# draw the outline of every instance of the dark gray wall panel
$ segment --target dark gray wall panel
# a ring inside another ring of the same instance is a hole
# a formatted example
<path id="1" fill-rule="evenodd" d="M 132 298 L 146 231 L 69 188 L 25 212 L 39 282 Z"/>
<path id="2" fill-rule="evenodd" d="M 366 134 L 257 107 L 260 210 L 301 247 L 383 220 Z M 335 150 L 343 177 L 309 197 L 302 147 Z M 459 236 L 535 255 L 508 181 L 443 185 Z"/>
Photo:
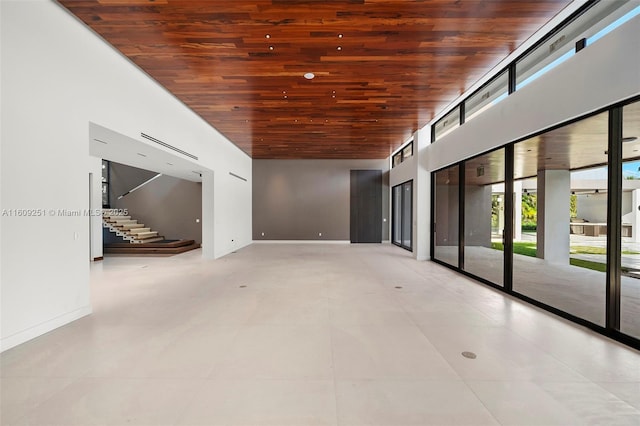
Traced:
<path id="1" fill-rule="evenodd" d="M 388 160 L 253 160 L 253 240 L 350 240 L 350 170 L 355 169 L 383 169 L 382 201 L 381 216 L 385 220 L 380 225 L 383 240 L 389 240 L 389 174 Z"/>

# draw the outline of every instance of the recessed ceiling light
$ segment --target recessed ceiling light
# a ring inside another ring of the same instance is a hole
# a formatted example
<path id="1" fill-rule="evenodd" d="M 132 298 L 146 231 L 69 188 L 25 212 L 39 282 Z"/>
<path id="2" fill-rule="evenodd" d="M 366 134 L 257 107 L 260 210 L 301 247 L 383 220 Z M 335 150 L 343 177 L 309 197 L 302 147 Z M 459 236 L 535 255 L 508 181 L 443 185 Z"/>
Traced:
<path id="1" fill-rule="evenodd" d="M 286 95 L 285 94 L 284 99 L 287 99 L 289 97 Z"/>
<path id="2" fill-rule="evenodd" d="M 269 46 L 269 50 L 274 50 L 274 46 Z"/>
<path id="3" fill-rule="evenodd" d="M 337 48 L 338 51 L 341 51 L 342 49 L 341 45 L 340 47 L 339 45 Z"/>
<path id="4" fill-rule="evenodd" d="M 338 38 L 343 38 L 343 34 L 338 34 Z"/>
<path id="5" fill-rule="evenodd" d="M 272 37 L 271 36 L 270 34 L 266 34 L 265 37 L 266 38 L 268 39 Z"/>
<path id="6" fill-rule="evenodd" d="M 312 80 L 315 76 L 315 74 L 311 72 L 308 72 L 304 74 L 304 78 L 310 80 Z"/>

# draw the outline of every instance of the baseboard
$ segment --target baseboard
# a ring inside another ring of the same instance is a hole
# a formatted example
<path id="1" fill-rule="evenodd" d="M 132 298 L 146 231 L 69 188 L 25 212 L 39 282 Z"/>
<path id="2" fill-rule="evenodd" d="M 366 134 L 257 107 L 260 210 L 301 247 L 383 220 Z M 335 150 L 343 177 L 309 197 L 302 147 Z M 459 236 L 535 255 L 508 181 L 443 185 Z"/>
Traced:
<path id="1" fill-rule="evenodd" d="M 253 243 L 260 244 L 265 244 L 263 243 L 270 244 L 350 244 L 350 240 L 253 240 Z"/>
<path id="2" fill-rule="evenodd" d="M 5 337 L 0 340 L 0 352 L 3 352 L 37 337 L 92 313 L 92 309 L 90 305 L 75 310 L 39 324 L 9 336 Z"/>

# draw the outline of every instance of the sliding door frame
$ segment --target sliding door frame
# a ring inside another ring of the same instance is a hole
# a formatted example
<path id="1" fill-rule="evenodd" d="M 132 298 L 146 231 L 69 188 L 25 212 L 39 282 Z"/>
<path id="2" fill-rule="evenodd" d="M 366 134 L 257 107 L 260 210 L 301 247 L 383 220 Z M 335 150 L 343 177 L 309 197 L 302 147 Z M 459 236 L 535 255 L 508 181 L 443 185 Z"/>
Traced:
<path id="1" fill-rule="evenodd" d="M 431 172 L 431 260 L 446 267 L 505 293 L 567 319 L 635 348 L 640 350 L 640 339 L 620 332 L 621 278 L 622 179 L 622 152 L 623 106 L 640 101 L 640 95 L 590 113 L 522 137 L 512 142 L 446 166 Z M 604 327 L 537 300 L 513 290 L 513 253 L 514 219 L 514 144 L 525 140 L 586 119 L 608 111 L 608 166 L 607 239 L 606 268 L 606 321 Z M 504 287 L 464 270 L 464 195 L 466 188 L 464 177 L 465 162 L 503 148 L 505 149 L 505 219 L 504 242 Z M 459 242 L 458 265 L 452 265 L 434 258 L 435 238 L 435 206 L 436 201 L 435 187 L 436 173 L 455 166 L 459 166 L 459 202 Z"/>
<path id="2" fill-rule="evenodd" d="M 414 202 L 413 197 L 413 181 L 412 179 L 391 187 L 391 194 L 392 215 L 391 238 L 392 244 L 412 252 L 413 250 L 413 206 Z M 410 220 L 409 218 L 410 228 L 409 237 L 410 245 L 405 245 L 404 222 L 405 190 L 405 186 L 410 184 L 411 192 L 410 197 L 411 205 L 409 211 Z M 399 218 L 398 218 L 395 210 L 396 196 L 395 188 L 401 188 L 400 193 L 400 207 Z M 399 221 L 400 236 L 399 237 L 400 244 L 396 243 L 397 236 L 396 233 L 396 221 Z"/>

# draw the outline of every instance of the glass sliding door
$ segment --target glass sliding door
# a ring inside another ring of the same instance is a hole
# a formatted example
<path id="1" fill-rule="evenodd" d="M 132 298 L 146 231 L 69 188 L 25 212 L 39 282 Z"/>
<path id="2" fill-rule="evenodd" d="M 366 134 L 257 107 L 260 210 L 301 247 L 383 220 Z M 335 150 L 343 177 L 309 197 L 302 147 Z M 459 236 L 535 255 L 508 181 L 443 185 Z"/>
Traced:
<path id="1" fill-rule="evenodd" d="M 504 197 L 505 149 L 500 149 L 490 153 L 476 157 L 465 162 L 464 209 L 464 270 L 472 274 L 498 285 L 503 285 L 504 253 L 503 235 L 504 229 Z"/>
<path id="2" fill-rule="evenodd" d="M 413 202 L 413 195 L 412 180 L 393 187 L 392 192 L 393 204 L 392 227 L 392 242 L 397 245 L 411 251 L 412 249 L 412 220 L 413 214 L 412 210 Z"/>
<path id="3" fill-rule="evenodd" d="M 640 338 L 640 102 L 636 102 L 623 107 L 622 152 L 622 200 L 621 257 L 620 261 L 621 271 L 620 331 L 633 337 Z"/>
<path id="4" fill-rule="evenodd" d="M 402 192 L 403 196 L 402 207 L 402 247 L 408 250 L 412 250 L 412 221 L 413 213 L 412 209 L 413 205 L 413 194 L 412 181 L 402 184 Z"/>
<path id="5" fill-rule="evenodd" d="M 460 199 L 459 170 L 459 166 L 455 165 L 442 170 L 435 173 L 434 184 L 434 197 L 433 216 L 434 224 L 433 247 L 433 258 L 453 266 L 458 266 L 459 239 L 459 205 Z"/>
<path id="6" fill-rule="evenodd" d="M 392 188 L 392 204 L 393 208 L 392 213 L 392 243 L 396 245 L 401 245 L 402 243 L 402 185 L 399 185 Z"/>
<path id="7" fill-rule="evenodd" d="M 605 326 L 606 294 L 606 281 L 608 177 L 608 113 L 602 113 L 514 144 L 514 191 L 513 290 L 548 305 L 601 326 Z"/>

